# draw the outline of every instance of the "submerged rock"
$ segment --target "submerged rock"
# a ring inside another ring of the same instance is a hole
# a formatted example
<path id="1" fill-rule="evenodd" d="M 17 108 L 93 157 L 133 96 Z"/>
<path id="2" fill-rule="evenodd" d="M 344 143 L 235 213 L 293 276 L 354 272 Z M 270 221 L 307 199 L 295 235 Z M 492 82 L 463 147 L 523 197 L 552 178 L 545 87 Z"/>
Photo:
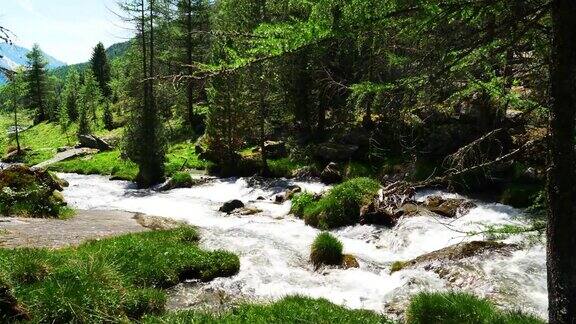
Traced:
<path id="1" fill-rule="evenodd" d="M 454 245 L 435 251 L 422 255 L 410 261 L 400 261 L 393 263 L 391 271 L 394 272 L 410 267 L 434 263 L 441 264 L 448 261 L 456 261 L 481 255 L 487 253 L 494 253 L 507 255 L 518 248 L 518 246 L 509 244 L 491 241 L 473 241 Z M 428 267 L 429 271 L 433 267 Z"/>
<path id="2" fill-rule="evenodd" d="M 476 204 L 470 201 L 465 199 L 449 198 L 446 199 L 442 197 L 438 196 L 430 196 L 425 201 L 424 205 L 428 210 L 432 212 L 448 218 L 453 218 L 467 214 L 471 209 L 476 207 Z"/>
<path id="3" fill-rule="evenodd" d="M 343 257 L 342 263 L 341 267 L 345 269 L 358 268 L 360 267 L 358 262 L 356 258 L 352 255 L 348 254 L 345 254 Z"/>
<path id="4" fill-rule="evenodd" d="M 245 206 L 243 202 L 239 200 L 232 200 L 223 204 L 222 207 L 220 207 L 219 211 L 222 212 L 229 214 L 236 210 L 237 209 L 242 208 Z"/>
<path id="5" fill-rule="evenodd" d="M 260 209 L 255 207 L 244 207 L 240 209 L 238 209 L 238 214 L 244 216 L 254 215 L 262 212 L 264 211 Z"/>

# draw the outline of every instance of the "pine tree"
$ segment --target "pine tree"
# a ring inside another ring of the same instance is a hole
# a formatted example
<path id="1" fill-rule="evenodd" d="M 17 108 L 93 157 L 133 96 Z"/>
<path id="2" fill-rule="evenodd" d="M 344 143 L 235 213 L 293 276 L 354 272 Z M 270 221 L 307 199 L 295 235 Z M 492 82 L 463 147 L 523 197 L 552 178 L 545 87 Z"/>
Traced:
<path id="1" fill-rule="evenodd" d="M 107 130 L 112 130 L 114 127 L 113 116 L 110 107 L 110 102 L 108 101 L 107 100 L 104 104 L 103 119 L 104 125 Z"/>
<path id="2" fill-rule="evenodd" d="M 110 98 L 111 94 L 111 90 L 110 85 L 111 78 L 110 67 L 105 49 L 103 43 L 98 43 L 96 47 L 94 48 L 90 63 L 93 74 L 97 81 L 102 95 L 106 98 Z"/>
<path id="3" fill-rule="evenodd" d="M 48 102 L 49 90 L 48 77 L 46 69 L 47 63 L 37 43 L 35 44 L 32 49 L 27 55 L 28 62 L 27 66 L 26 79 L 27 85 L 26 98 L 29 107 L 35 111 L 34 123 L 37 124 L 48 119 Z"/>

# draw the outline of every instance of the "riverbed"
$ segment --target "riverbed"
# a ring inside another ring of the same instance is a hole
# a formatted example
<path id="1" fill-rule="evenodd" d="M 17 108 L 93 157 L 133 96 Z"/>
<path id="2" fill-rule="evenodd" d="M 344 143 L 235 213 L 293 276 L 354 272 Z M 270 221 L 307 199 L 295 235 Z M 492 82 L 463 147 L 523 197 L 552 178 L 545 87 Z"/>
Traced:
<path id="1" fill-rule="evenodd" d="M 251 185 L 245 178 L 214 179 L 196 187 L 162 192 L 136 189 L 130 182 L 110 181 L 105 177 L 93 175 L 60 174 L 70 185 L 64 192 L 65 199 L 75 208 L 87 210 L 121 210 L 171 218 L 188 222 L 202 230 L 202 245 L 209 249 L 223 249 L 239 254 L 242 268 L 237 276 L 213 280 L 205 288 L 249 301 L 269 301 L 296 294 L 327 299 L 335 303 L 352 308 L 367 309 L 398 316 L 411 295 L 420 291 L 463 290 L 489 298 L 502 307 L 531 313 L 545 317 L 547 310 L 545 243 L 537 241 L 528 243 L 527 237 L 519 236 L 508 238 L 505 242 L 521 244 L 522 248 L 507 255 L 495 255 L 469 258 L 447 265 L 443 275 L 418 267 L 390 273 L 390 265 L 396 261 L 409 260 L 423 254 L 462 242 L 485 239 L 482 234 L 470 235 L 465 233 L 483 231 L 486 225 L 522 224 L 527 222 L 522 211 L 504 205 L 475 201 L 476 205 L 467 215 L 455 220 L 447 220 L 427 214 L 403 219 L 392 229 L 378 226 L 356 225 L 333 231 L 343 242 L 345 251 L 358 259 L 361 268 L 348 270 L 328 268 L 315 271 L 308 261 L 310 245 L 319 231 L 306 225 L 303 221 L 289 214 L 290 202 L 274 204 L 274 196 L 293 183 L 312 193 L 330 189 L 318 182 L 295 182 L 283 179 Z M 260 214 L 245 216 L 223 214 L 217 210 L 225 202 L 232 199 L 241 199 L 245 204 L 264 210 Z M 430 194 L 449 195 L 441 192 L 424 192 L 419 194 L 420 200 Z"/>

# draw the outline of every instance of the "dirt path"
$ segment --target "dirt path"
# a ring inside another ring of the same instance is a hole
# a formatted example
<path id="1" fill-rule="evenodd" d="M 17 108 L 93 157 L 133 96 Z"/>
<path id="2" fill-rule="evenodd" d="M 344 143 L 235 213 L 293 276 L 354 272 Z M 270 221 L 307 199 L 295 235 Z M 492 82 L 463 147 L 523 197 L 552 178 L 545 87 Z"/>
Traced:
<path id="1" fill-rule="evenodd" d="M 173 221 L 156 217 L 119 211 L 78 211 L 76 216 L 70 220 L 15 218 L 0 218 L 0 247 L 7 248 L 29 247 L 34 248 L 58 248 L 77 245 L 87 240 L 145 231 L 151 229 L 170 228 L 178 225 Z"/>

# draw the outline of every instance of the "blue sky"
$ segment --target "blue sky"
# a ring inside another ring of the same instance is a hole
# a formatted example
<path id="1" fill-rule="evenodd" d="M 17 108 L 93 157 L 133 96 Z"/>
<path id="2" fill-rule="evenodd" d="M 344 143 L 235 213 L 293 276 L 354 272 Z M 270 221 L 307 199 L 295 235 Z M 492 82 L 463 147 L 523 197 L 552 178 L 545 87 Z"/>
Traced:
<path id="1" fill-rule="evenodd" d="M 31 49 L 32 44 L 38 43 L 43 51 L 56 58 L 69 64 L 84 62 L 90 58 L 92 49 L 100 40 L 107 47 L 115 43 L 127 40 L 132 33 L 127 26 L 112 11 L 118 12 L 116 0 L 0 0 L 0 25 L 10 29 L 15 35 L 15 43 Z"/>

